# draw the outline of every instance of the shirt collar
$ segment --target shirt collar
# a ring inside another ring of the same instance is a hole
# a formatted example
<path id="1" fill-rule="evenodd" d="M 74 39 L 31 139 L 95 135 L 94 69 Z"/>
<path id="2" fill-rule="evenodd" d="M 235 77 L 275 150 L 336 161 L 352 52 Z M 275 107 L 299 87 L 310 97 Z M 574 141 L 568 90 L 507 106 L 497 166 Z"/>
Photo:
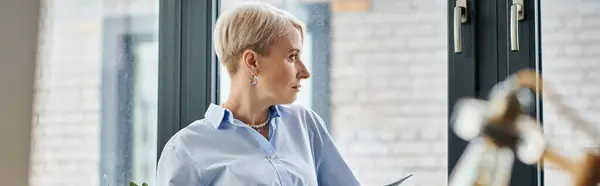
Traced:
<path id="1" fill-rule="evenodd" d="M 236 121 L 237 120 L 233 118 L 231 111 L 219 105 L 218 105 L 211 103 L 204 116 L 208 121 L 210 125 L 217 129 L 223 125 L 226 124 L 234 124 L 235 126 Z M 274 105 L 270 107 L 269 108 L 269 118 L 272 119 L 279 117 L 280 117 L 280 113 L 282 113 L 283 106 L 279 105 Z"/>

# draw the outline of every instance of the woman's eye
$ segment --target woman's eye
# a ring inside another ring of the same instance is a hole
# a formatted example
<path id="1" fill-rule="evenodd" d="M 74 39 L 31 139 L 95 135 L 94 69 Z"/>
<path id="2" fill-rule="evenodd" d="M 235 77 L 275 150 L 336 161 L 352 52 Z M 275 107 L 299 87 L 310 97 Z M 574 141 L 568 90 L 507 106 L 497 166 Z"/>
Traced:
<path id="1" fill-rule="evenodd" d="M 291 61 L 295 61 L 296 60 L 298 55 L 296 54 L 289 56 L 288 60 L 289 59 Z"/>

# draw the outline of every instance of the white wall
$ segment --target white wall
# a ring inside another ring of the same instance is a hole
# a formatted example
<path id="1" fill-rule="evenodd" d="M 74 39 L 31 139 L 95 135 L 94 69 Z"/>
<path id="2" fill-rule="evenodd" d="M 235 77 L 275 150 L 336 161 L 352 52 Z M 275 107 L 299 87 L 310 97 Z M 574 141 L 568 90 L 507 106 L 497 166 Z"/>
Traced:
<path id="1" fill-rule="evenodd" d="M 565 103 L 574 108 L 583 119 L 592 124 L 596 131 L 600 131 L 600 26 L 600 1 L 576 0 L 566 2 L 558 0 L 546 0 L 541 2 L 541 50 L 542 70 L 545 85 L 551 85 L 557 92 L 563 96 Z M 543 117 L 545 134 L 547 138 L 563 155 L 578 160 L 584 155 L 585 149 L 598 149 L 598 142 L 599 136 L 591 136 L 571 121 L 566 118 L 564 113 L 560 113 L 555 104 L 548 100 L 548 90 L 544 90 Z M 553 186 L 572 185 L 572 178 L 570 174 L 550 163 L 545 165 L 544 180 L 546 186 Z"/>
<path id="2" fill-rule="evenodd" d="M 0 56 L 0 158 L 0 185 L 23 186 L 28 186 L 29 170 L 30 137 L 35 67 L 37 48 L 38 26 L 40 0 L 1 0 L 0 5 Z"/>

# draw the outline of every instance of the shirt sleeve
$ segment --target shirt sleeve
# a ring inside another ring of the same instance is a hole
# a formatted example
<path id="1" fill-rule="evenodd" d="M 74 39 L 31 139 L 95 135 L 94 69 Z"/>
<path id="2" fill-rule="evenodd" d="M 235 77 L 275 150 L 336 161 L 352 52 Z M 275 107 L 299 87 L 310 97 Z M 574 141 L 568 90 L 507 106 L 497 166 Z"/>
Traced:
<path id="1" fill-rule="evenodd" d="M 157 166 L 157 179 L 156 184 L 162 186 L 187 186 L 191 185 L 198 186 L 202 186 L 200 176 L 197 171 L 192 161 L 188 155 L 184 151 L 176 149 L 177 148 L 171 145 L 166 145 L 162 153 Z"/>
<path id="2" fill-rule="evenodd" d="M 318 184 L 320 186 L 338 186 L 342 185 L 347 186 L 356 186 L 360 185 L 350 168 L 342 157 L 326 127 L 324 122 L 320 116 L 313 111 L 308 111 L 314 124 L 313 129 L 313 146 L 314 146 L 317 164 L 316 164 Z"/>

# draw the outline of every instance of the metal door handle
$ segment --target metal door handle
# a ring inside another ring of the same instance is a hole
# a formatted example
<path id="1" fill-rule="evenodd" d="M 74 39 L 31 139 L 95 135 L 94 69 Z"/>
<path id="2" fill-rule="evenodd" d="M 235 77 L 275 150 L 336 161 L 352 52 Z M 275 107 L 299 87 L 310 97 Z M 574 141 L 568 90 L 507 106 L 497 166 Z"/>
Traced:
<path id="1" fill-rule="evenodd" d="M 511 5 L 510 22 L 510 28 L 511 46 L 511 50 L 514 51 L 519 51 L 519 35 L 518 37 L 519 31 L 518 26 L 518 22 L 524 19 L 524 5 L 523 0 L 513 0 L 513 4 Z"/>
<path id="2" fill-rule="evenodd" d="M 462 23 L 466 23 L 467 19 L 467 5 L 466 0 L 456 0 L 456 5 L 454 9 L 454 47 L 455 53 L 461 53 L 462 51 Z"/>

